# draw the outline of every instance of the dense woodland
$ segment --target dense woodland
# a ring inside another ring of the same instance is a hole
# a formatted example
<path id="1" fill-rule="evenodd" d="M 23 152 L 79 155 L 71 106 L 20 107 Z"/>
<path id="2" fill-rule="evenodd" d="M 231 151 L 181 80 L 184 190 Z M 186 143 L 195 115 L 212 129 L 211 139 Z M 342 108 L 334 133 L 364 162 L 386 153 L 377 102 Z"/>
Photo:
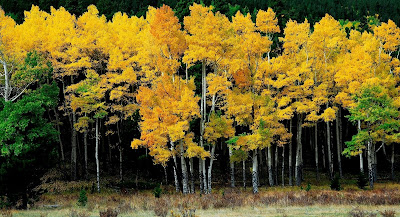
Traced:
<path id="1" fill-rule="evenodd" d="M 22 16 L 21 11 L 27 7 L 24 1 L 2 2 L 5 10 L 0 12 L 0 62 L 2 66 L 0 84 L 0 184 L 1 206 L 22 199 L 25 205 L 42 176 L 52 168 L 64 173 L 61 179 L 70 181 L 93 180 L 95 192 L 105 187 L 102 177 L 116 177 L 120 186 L 139 179 L 150 182 L 174 185 L 177 191 L 186 194 L 198 192 L 210 194 L 214 186 L 251 187 L 256 194 L 259 187 L 281 185 L 301 185 L 308 170 L 314 173 L 318 181 L 322 175 L 330 178 L 366 174 L 371 189 L 378 179 L 396 179 L 400 120 L 399 62 L 400 29 L 397 25 L 399 5 L 384 7 L 375 2 L 339 1 L 341 8 L 326 2 L 326 7 L 316 4 L 298 4 L 296 10 L 289 6 L 297 1 L 269 1 L 267 6 L 260 1 L 252 1 L 244 6 L 223 3 L 198 4 L 191 1 L 167 2 L 97 2 L 97 8 L 88 1 L 33 2 L 43 7 L 31 6 Z M 362 13 L 366 7 L 374 14 Z"/>

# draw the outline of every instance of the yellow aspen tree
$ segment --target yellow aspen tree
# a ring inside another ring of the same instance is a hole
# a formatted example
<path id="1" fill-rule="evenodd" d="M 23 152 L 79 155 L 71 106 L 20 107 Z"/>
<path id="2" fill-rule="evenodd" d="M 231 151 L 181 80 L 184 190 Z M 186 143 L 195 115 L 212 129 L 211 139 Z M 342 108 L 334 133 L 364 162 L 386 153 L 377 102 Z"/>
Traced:
<path id="1" fill-rule="evenodd" d="M 327 133 L 327 149 L 329 169 L 329 174 L 332 179 L 333 177 L 334 170 L 333 165 L 333 155 L 331 151 L 331 122 L 337 118 L 336 112 L 332 112 L 332 110 L 336 111 L 340 108 L 332 104 L 336 93 L 336 89 L 334 81 L 334 76 L 337 70 L 335 63 L 337 58 L 343 51 L 344 44 L 346 39 L 346 35 L 339 22 L 329 15 L 325 15 L 319 22 L 314 25 L 314 31 L 310 37 L 313 61 L 312 66 L 315 71 L 316 91 L 321 91 L 318 89 L 323 89 L 324 95 L 327 99 L 326 104 L 326 108 L 321 115 L 322 120 L 326 121 Z M 340 156 L 338 156 L 339 172 L 341 171 L 340 160 Z M 339 144 L 336 148 L 340 150 Z"/>
<path id="2" fill-rule="evenodd" d="M 207 97 L 208 91 L 207 82 L 214 77 L 211 74 L 207 75 L 206 66 L 210 66 L 213 70 L 214 74 L 219 75 L 227 76 L 226 66 L 228 65 L 229 56 L 233 48 L 233 34 L 231 30 L 231 25 L 227 17 L 219 12 L 213 13 L 212 10 L 212 6 L 207 7 L 194 3 L 190 8 L 190 15 L 184 18 L 184 27 L 188 34 L 187 33 L 186 39 L 188 48 L 187 49 L 182 60 L 189 66 L 199 61 L 202 63 L 202 81 L 200 109 L 200 146 L 204 148 L 204 134 L 208 115 L 212 113 L 216 108 L 216 95 L 211 96 L 211 109 L 209 113 L 207 111 Z M 202 159 L 199 167 L 201 184 L 201 191 L 207 192 L 211 191 L 207 183 L 208 181 L 206 171 L 206 162 Z M 214 156 L 211 156 L 210 161 L 214 160 Z M 211 146 L 211 149 L 215 148 L 215 146 Z"/>

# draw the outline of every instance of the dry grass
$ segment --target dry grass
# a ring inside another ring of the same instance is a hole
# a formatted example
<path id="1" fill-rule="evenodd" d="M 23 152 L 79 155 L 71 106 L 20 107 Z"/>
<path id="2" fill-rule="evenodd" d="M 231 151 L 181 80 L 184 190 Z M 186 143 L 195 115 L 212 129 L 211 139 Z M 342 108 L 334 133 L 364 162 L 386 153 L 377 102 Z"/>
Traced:
<path id="1" fill-rule="evenodd" d="M 151 191 L 145 191 L 127 194 L 121 194 L 110 191 L 99 194 L 88 194 L 88 203 L 86 207 L 80 208 L 76 204 L 80 192 L 57 194 L 48 194 L 42 195 L 40 200 L 28 211 L 3 211 L 0 215 L 9 216 L 19 216 L 23 217 L 28 216 L 99 216 L 99 213 L 109 209 L 117 212 L 119 216 L 248 216 L 288 216 L 305 215 L 318 216 L 322 215 L 331 216 L 394 216 L 400 212 L 400 184 L 390 183 L 377 183 L 374 190 L 362 190 L 343 184 L 344 190 L 340 191 L 333 191 L 324 186 L 312 186 L 308 192 L 298 187 L 286 187 L 260 188 L 259 194 L 253 195 L 250 188 L 245 190 L 239 188 L 235 189 L 225 188 L 215 189 L 212 194 L 206 195 L 195 194 L 191 195 L 183 195 L 174 193 L 169 187 L 163 189 L 165 193 L 159 198 L 155 198 Z M 45 209 L 46 205 L 57 204 L 61 207 L 53 209 Z"/>

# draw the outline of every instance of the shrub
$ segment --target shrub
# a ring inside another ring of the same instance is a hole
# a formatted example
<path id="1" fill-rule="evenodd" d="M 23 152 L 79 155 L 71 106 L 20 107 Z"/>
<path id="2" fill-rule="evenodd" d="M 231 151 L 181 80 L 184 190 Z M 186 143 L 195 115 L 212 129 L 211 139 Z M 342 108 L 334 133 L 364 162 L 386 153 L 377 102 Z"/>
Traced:
<path id="1" fill-rule="evenodd" d="M 158 186 L 154 188 L 153 193 L 156 198 L 160 198 L 162 192 L 162 188 L 158 185 Z"/>
<path id="2" fill-rule="evenodd" d="M 368 181 L 364 173 L 362 172 L 360 172 L 358 176 L 357 183 L 358 188 L 363 189 L 365 189 L 366 185 L 367 187 Z"/>
<path id="3" fill-rule="evenodd" d="M 349 216 L 354 217 L 376 217 L 377 215 L 376 213 L 365 211 L 358 208 L 356 208 L 354 209 L 349 212 Z"/>
<path id="4" fill-rule="evenodd" d="M 311 187 L 310 183 L 308 183 L 306 189 L 305 189 L 308 193 L 311 189 Z"/>
<path id="5" fill-rule="evenodd" d="M 79 198 L 77 204 L 79 206 L 86 206 L 88 200 L 86 192 L 83 188 L 80 192 Z"/>
<path id="6" fill-rule="evenodd" d="M 384 217 L 395 217 L 396 216 L 396 212 L 393 210 L 384 210 L 386 211 L 381 211 L 380 214 Z"/>
<path id="7" fill-rule="evenodd" d="M 340 177 L 339 175 L 335 175 L 335 176 L 331 181 L 330 188 L 333 190 L 340 191 L 342 189 L 340 183 Z"/>
<path id="8" fill-rule="evenodd" d="M 117 212 L 119 211 L 109 208 L 108 209 L 104 211 L 100 211 L 100 217 L 117 217 L 119 213 Z"/>

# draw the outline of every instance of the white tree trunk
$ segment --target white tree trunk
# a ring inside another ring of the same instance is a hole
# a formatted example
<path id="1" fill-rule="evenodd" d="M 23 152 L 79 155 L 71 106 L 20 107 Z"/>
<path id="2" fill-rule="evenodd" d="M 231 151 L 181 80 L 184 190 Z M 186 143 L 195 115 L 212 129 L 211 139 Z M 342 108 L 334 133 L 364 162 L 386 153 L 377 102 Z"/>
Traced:
<path id="1" fill-rule="evenodd" d="M 293 178 L 292 173 L 293 175 L 293 169 L 292 164 L 293 166 L 292 159 L 293 152 L 292 137 L 289 141 L 289 151 L 288 158 L 289 156 L 288 162 L 289 166 L 288 164 L 289 176 L 289 185 L 292 186 L 293 184 Z M 289 120 L 289 133 L 292 133 L 292 120 Z"/>
<path id="2" fill-rule="evenodd" d="M 253 193 L 258 193 L 258 180 L 257 182 L 258 176 L 258 163 L 257 150 L 253 150 L 252 167 L 252 179 Z"/>
<path id="3" fill-rule="evenodd" d="M 180 157 L 181 161 L 182 179 L 182 184 L 183 194 L 187 194 L 189 193 L 188 180 L 188 176 L 186 162 L 184 156 L 184 151 L 183 144 L 181 141 L 180 148 Z"/>
<path id="4" fill-rule="evenodd" d="M 274 186 L 274 175 L 272 165 L 272 160 L 273 156 L 272 155 L 271 146 L 267 148 L 268 158 L 267 165 L 268 163 L 268 174 L 269 184 L 270 186 Z"/>
<path id="5" fill-rule="evenodd" d="M 278 182 L 278 163 L 279 159 L 278 152 L 278 146 L 276 146 L 275 149 L 275 154 L 274 169 L 274 178 L 275 176 L 274 184 L 276 185 L 280 184 Z"/>
<path id="6" fill-rule="evenodd" d="M 245 190 L 246 188 L 246 167 L 245 160 L 243 160 L 242 163 L 242 170 L 243 182 L 243 186 Z"/>
<path id="7" fill-rule="evenodd" d="M 214 144 L 211 149 L 210 162 L 210 164 L 208 170 L 208 194 L 211 194 L 212 186 L 212 170 L 213 162 L 215 158 L 214 153 L 215 155 L 215 150 L 216 146 Z"/>
<path id="8" fill-rule="evenodd" d="M 229 151 L 230 165 L 230 176 L 231 180 L 230 178 L 231 183 L 230 183 L 232 188 L 236 187 L 235 186 L 235 177 L 234 162 L 231 161 L 231 159 L 233 152 L 231 147 L 229 147 Z"/>
<path id="9" fill-rule="evenodd" d="M 173 164 L 174 162 L 173 167 L 174 177 L 174 181 L 176 192 L 179 192 L 180 190 L 178 178 L 177 173 L 177 162 L 176 157 L 177 156 L 173 155 Z M 172 141 L 170 142 L 171 146 L 171 151 L 173 151 L 175 147 L 173 142 Z"/>
<path id="10" fill-rule="evenodd" d="M 327 128 L 327 151 L 328 159 L 329 169 L 329 173 L 330 179 L 333 179 L 333 164 L 332 160 L 331 145 L 331 137 L 330 126 L 330 122 L 326 122 Z"/>
<path id="11" fill-rule="evenodd" d="M 76 117 L 75 112 L 72 112 L 72 124 L 71 129 L 72 133 L 71 144 L 71 176 L 72 180 L 76 180 L 77 178 L 77 133 L 74 127 L 74 126 L 76 122 Z"/>
<path id="12" fill-rule="evenodd" d="M 369 139 L 367 147 L 368 157 L 368 170 L 369 184 L 371 189 L 373 189 L 374 185 L 374 178 L 373 163 L 374 159 L 373 158 L 374 150 L 372 150 L 372 143 Z"/>
<path id="13" fill-rule="evenodd" d="M 96 148 L 95 152 L 96 164 L 96 169 L 97 185 L 97 190 L 99 194 L 100 192 L 100 183 L 99 174 L 100 176 L 99 167 L 99 121 L 97 117 L 96 120 Z"/>
<path id="14" fill-rule="evenodd" d="M 281 183 L 282 181 L 282 186 L 286 185 L 285 184 L 284 178 L 285 174 L 284 170 L 285 172 L 285 148 L 283 145 L 282 150 L 282 167 L 281 176 L 282 180 Z"/>
<path id="15" fill-rule="evenodd" d="M 363 156 L 362 152 L 360 152 L 359 156 L 360 168 L 360 172 L 363 173 L 364 173 L 364 169 Z M 358 121 L 358 132 L 362 131 L 361 130 L 361 123 L 359 119 Z"/>
<path id="16" fill-rule="evenodd" d="M 194 173 L 193 162 L 193 158 L 190 158 L 189 162 L 190 176 L 191 182 L 190 189 L 190 193 L 194 194 L 195 193 L 194 180 Z"/>
<path id="17" fill-rule="evenodd" d="M 336 144 L 338 165 L 339 173 L 339 174 L 342 179 L 342 174 L 341 157 L 341 137 L 339 128 L 340 128 L 340 118 L 341 111 L 340 113 L 340 108 L 338 108 L 338 112 L 336 116 Z"/>
<path id="18" fill-rule="evenodd" d="M 301 157 L 302 139 L 302 115 L 299 115 L 298 118 L 297 129 L 297 133 L 296 137 L 297 141 L 296 154 L 295 173 L 296 185 L 299 186 L 301 185 L 302 177 L 301 178 L 301 173 L 302 167 L 301 169 L 302 164 L 301 160 L 302 156 Z"/>
<path id="19" fill-rule="evenodd" d="M 315 148 L 315 156 L 316 172 L 316 177 L 318 181 L 319 179 L 319 165 L 318 148 L 318 133 L 317 124 L 316 122 L 314 129 Z"/>

